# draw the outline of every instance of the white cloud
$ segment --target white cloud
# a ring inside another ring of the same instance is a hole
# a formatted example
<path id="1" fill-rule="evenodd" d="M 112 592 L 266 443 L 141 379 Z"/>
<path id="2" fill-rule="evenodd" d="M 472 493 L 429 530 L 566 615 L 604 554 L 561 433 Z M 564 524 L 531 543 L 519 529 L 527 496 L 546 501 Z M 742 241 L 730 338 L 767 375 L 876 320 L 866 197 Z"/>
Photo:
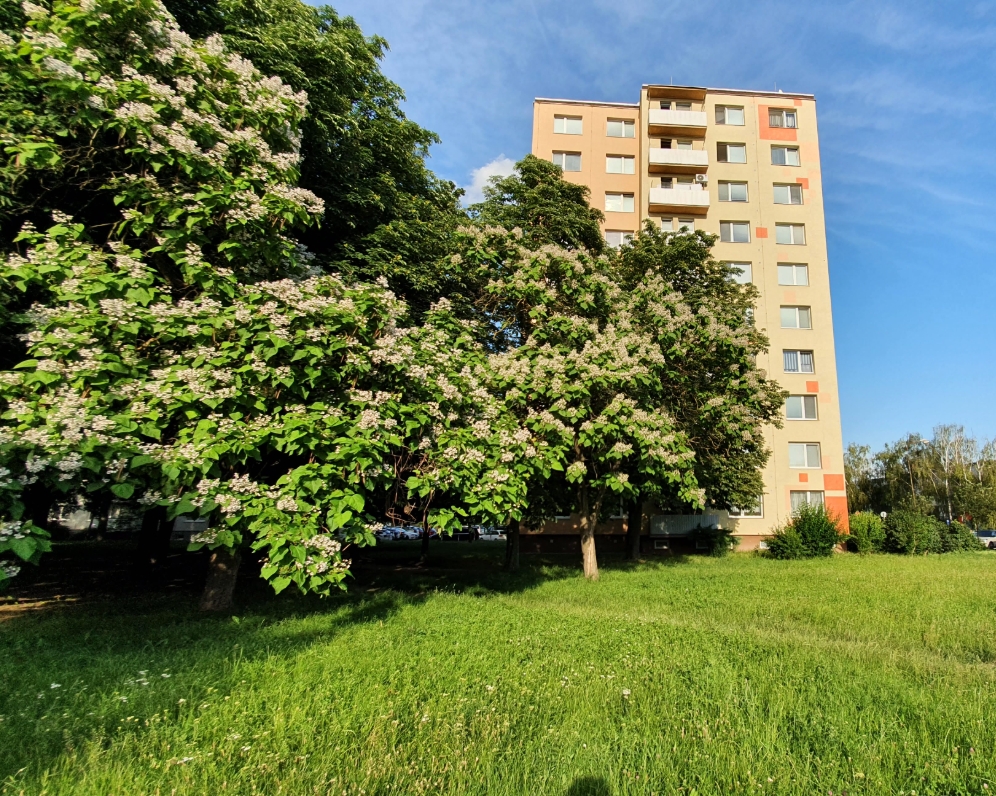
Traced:
<path id="1" fill-rule="evenodd" d="M 470 184 L 464 187 L 466 194 L 463 202 L 468 205 L 482 201 L 484 197 L 483 190 L 491 177 L 498 176 L 504 177 L 513 173 L 515 162 L 511 159 L 502 154 L 488 163 L 472 171 Z"/>

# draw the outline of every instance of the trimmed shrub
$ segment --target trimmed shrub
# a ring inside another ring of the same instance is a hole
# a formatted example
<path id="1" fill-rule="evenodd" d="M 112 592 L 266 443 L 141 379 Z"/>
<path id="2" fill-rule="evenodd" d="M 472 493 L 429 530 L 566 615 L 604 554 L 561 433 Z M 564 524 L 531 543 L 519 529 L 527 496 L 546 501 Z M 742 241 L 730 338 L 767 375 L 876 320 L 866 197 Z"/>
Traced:
<path id="1" fill-rule="evenodd" d="M 941 552 L 941 532 L 947 528 L 936 518 L 906 509 L 900 509 L 889 514 L 885 522 L 885 549 L 890 552 L 910 555 Z"/>
<path id="2" fill-rule="evenodd" d="M 882 519 L 877 515 L 871 512 L 859 512 L 849 516 L 850 531 L 846 541 L 849 549 L 862 554 L 881 551 L 885 542 L 885 528 Z"/>
<path id="3" fill-rule="evenodd" d="M 953 521 L 948 525 L 943 525 L 940 536 L 940 546 L 942 552 L 961 552 L 986 549 L 982 543 L 967 526 L 957 521 Z"/>
<path id="4" fill-rule="evenodd" d="M 791 523 L 768 540 L 768 548 L 771 555 L 776 558 L 805 558 L 829 556 L 840 542 L 842 537 L 836 519 L 827 511 L 826 506 L 822 505 L 803 505 L 796 512 Z"/>
<path id="5" fill-rule="evenodd" d="M 807 557 L 806 550 L 801 537 L 793 526 L 790 524 L 776 531 L 774 535 L 767 540 L 768 552 L 771 557 L 778 559 L 798 559 Z"/>

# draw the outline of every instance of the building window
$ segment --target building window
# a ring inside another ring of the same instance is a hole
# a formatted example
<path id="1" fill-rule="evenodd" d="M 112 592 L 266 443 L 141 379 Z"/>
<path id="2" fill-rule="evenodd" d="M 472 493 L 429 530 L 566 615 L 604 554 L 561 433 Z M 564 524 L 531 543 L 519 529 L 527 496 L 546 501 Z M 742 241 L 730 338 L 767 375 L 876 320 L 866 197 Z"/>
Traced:
<path id="1" fill-rule="evenodd" d="M 777 146 L 771 146 L 771 161 L 773 165 L 800 166 L 799 148 L 795 147 Z"/>
<path id="2" fill-rule="evenodd" d="M 782 306 L 780 309 L 781 328 L 792 329 L 811 329 L 811 311 L 809 307 L 797 306 Z"/>
<path id="3" fill-rule="evenodd" d="M 690 111 L 692 108 L 692 103 L 689 101 L 679 101 L 673 102 L 670 100 L 660 100 L 660 108 L 663 110 L 670 110 L 674 109 L 680 111 Z"/>
<path id="4" fill-rule="evenodd" d="M 750 242 L 750 227 L 749 222 L 726 222 L 724 221 L 720 223 L 721 239 L 722 242 L 730 242 L 745 243 Z"/>
<path id="5" fill-rule="evenodd" d="M 634 194 L 614 193 L 606 193 L 605 198 L 605 212 L 634 212 Z"/>
<path id="6" fill-rule="evenodd" d="M 745 262 L 729 262 L 725 263 L 732 269 L 731 279 L 735 282 L 742 284 L 748 284 L 752 282 L 752 267 L 751 263 Z"/>
<path id="7" fill-rule="evenodd" d="M 675 148 L 678 150 L 693 150 L 693 143 L 691 140 L 683 139 L 679 139 L 675 141 Z"/>
<path id="8" fill-rule="evenodd" d="M 797 184 L 774 184 L 774 203 L 778 204 L 797 205 L 803 204 L 802 190 L 802 186 Z"/>
<path id="9" fill-rule="evenodd" d="M 677 231 L 680 234 L 690 234 L 694 232 L 695 228 L 695 218 L 661 218 L 661 230 L 664 232 L 673 232 Z"/>
<path id="10" fill-rule="evenodd" d="M 763 517 L 763 496 L 758 496 L 756 504 L 748 508 L 743 509 L 736 507 L 731 507 L 728 511 L 730 518 L 755 517 Z"/>
<path id="11" fill-rule="evenodd" d="M 581 135 L 583 132 L 582 117 L 562 116 L 554 116 L 554 133 L 577 135 Z"/>
<path id="12" fill-rule="evenodd" d="M 797 116 L 795 110 L 773 109 L 769 109 L 769 127 L 786 128 L 797 128 Z"/>
<path id="13" fill-rule="evenodd" d="M 742 126 L 745 124 L 743 107 L 725 106 L 716 106 L 716 123 L 723 125 L 735 125 Z"/>
<path id="14" fill-rule="evenodd" d="M 800 469 L 817 469 L 821 468 L 821 456 L 819 443 L 789 443 L 789 467 Z"/>
<path id="15" fill-rule="evenodd" d="M 790 499 L 791 511 L 796 514 L 803 505 L 816 506 L 824 504 L 824 493 L 821 491 L 793 491 L 790 491 Z"/>
<path id="16" fill-rule="evenodd" d="M 623 231 L 606 230 L 605 235 L 606 243 L 612 248 L 618 248 L 623 245 L 631 242 L 633 237 L 633 232 Z"/>
<path id="17" fill-rule="evenodd" d="M 635 174 L 635 158 L 632 156 L 607 155 L 606 158 L 606 172 L 612 174 Z"/>
<path id="18" fill-rule="evenodd" d="M 717 146 L 717 159 L 720 162 L 735 163 L 746 163 L 746 148 L 745 144 L 728 143 L 719 143 Z"/>
<path id="19" fill-rule="evenodd" d="M 804 245 L 806 242 L 804 225 L 798 224 L 776 224 L 776 243 L 781 244 Z"/>
<path id="20" fill-rule="evenodd" d="M 613 120 L 609 119 L 607 123 L 607 137 L 635 138 L 635 122 L 628 120 Z"/>
<path id="21" fill-rule="evenodd" d="M 785 373 L 814 373 L 814 360 L 812 351 L 796 350 L 783 350 L 783 368 Z"/>
<path id="22" fill-rule="evenodd" d="M 814 395 L 791 395 L 786 398 L 786 418 L 790 420 L 817 420 L 817 397 Z"/>
<path id="23" fill-rule="evenodd" d="M 680 189 L 692 190 L 695 183 L 691 176 L 681 176 L 673 177 L 669 176 L 667 177 L 661 177 L 661 188 L 671 189 L 676 187 Z"/>
<path id="24" fill-rule="evenodd" d="M 568 152 L 553 152 L 553 163 L 561 167 L 566 172 L 581 172 L 581 154 Z"/>
<path id="25" fill-rule="evenodd" d="M 779 263 L 777 267 L 778 269 L 778 284 L 788 286 L 809 286 L 808 271 L 808 266 L 804 264 L 795 264 Z"/>
<path id="26" fill-rule="evenodd" d="M 719 182 L 719 201 L 726 202 L 748 202 L 747 183 L 743 182 Z"/>

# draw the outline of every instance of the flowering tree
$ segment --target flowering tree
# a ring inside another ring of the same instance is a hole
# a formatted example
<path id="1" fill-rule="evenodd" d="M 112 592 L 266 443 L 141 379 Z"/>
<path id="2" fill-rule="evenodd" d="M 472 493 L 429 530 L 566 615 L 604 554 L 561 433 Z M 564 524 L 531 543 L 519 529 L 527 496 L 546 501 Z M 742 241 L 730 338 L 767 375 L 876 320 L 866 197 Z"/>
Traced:
<path id="1" fill-rule="evenodd" d="M 9 320 L 25 344 L 27 357 L 0 376 L 0 510 L 4 519 L 0 550 L 34 562 L 47 546 L 45 534 L 26 517 L 25 490 L 86 490 L 90 493 L 213 518 L 212 528 L 193 543 L 211 548 L 217 583 L 209 583 L 207 607 L 224 607 L 231 596 L 240 545 L 247 539 L 266 556 L 263 573 L 278 592 L 290 585 L 321 593 L 343 585 L 348 570 L 342 545 L 371 543 L 374 517 L 386 503 L 419 501 L 431 521 L 445 528 L 470 515 L 496 523 L 521 514 L 526 480 L 543 469 L 548 442 L 524 429 L 484 387 L 492 382 L 479 333 L 441 303 L 415 329 L 396 326 L 405 309 L 383 285 L 353 285 L 316 271 L 290 232 L 314 221 L 323 206 L 314 195 L 295 186 L 298 132 L 306 100 L 225 50 L 219 38 L 193 43 L 155 2 L 88 1 L 43 7 L 25 3 L 30 22 L 22 37 L 0 40 L 6 85 L 5 108 L 33 108 L 43 120 L 33 127 L 5 112 L 2 133 L 10 159 L 0 174 L 7 212 L 30 213 L 36 197 L 86 171 L 121 212 L 112 226 L 83 223 L 58 210 L 45 234 L 26 225 L 0 269 L 2 294 L 22 297 L 8 306 Z"/>
<path id="2" fill-rule="evenodd" d="M 753 355 L 767 343 L 744 314 L 752 296 L 726 278 L 725 267 L 704 258 L 719 278 L 710 289 L 680 293 L 662 268 L 651 268 L 627 285 L 619 259 L 553 246 L 527 247 L 517 233 L 491 227 L 466 230 L 463 258 L 492 275 L 480 305 L 495 329 L 494 345 L 502 350 L 491 358 L 498 392 L 505 397 L 506 405 L 533 434 L 553 440 L 564 476 L 530 484 L 529 502 L 534 522 L 549 517 L 557 507 L 580 513 L 584 574 L 594 580 L 598 575 L 594 544 L 594 528 L 607 506 L 640 497 L 695 508 L 727 500 L 745 485 L 711 479 L 699 456 L 713 465 L 715 441 L 700 429 L 717 427 L 736 444 L 727 447 L 730 458 L 747 457 L 747 474 L 765 461 L 761 425 L 776 419 L 782 391 L 753 366 Z M 648 231 L 654 245 L 680 245 L 669 238 L 657 239 Z M 709 239 L 696 238 L 696 245 L 708 249 Z M 718 487 L 709 495 L 702 482 Z"/>

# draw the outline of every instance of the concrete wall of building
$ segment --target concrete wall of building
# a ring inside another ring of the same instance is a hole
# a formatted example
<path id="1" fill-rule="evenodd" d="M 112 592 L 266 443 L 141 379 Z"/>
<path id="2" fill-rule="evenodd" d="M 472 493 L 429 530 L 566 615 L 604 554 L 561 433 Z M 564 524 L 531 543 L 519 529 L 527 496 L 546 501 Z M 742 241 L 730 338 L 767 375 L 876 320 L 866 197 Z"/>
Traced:
<path id="1" fill-rule="evenodd" d="M 534 103 L 533 154 L 550 160 L 554 151 L 582 152 L 582 172 L 564 174 L 568 180 L 590 186 L 593 206 L 603 208 L 606 191 L 635 192 L 637 211 L 632 214 L 608 213 L 604 229 L 636 231 L 641 221 L 695 215 L 695 227 L 719 237 L 721 221 L 748 222 L 751 240 L 745 243 L 717 242 L 713 251 L 717 260 L 751 263 L 752 281 L 760 291 L 754 320 L 770 339 L 770 351 L 758 363 L 791 394 L 817 396 L 818 420 L 784 420 L 782 428 L 767 428 L 771 456 L 764 472 L 763 516 L 729 519 L 744 548 L 751 548 L 791 517 L 791 491 L 823 491 L 827 505 L 846 521 L 847 511 L 844 482 L 843 451 L 835 356 L 818 131 L 815 98 L 805 95 L 644 85 L 638 105 L 539 100 Z M 649 168 L 649 150 L 660 146 L 661 132 L 651 136 L 650 112 L 664 97 L 693 103 L 692 109 L 706 113 L 705 129 L 666 135 L 691 139 L 693 149 L 703 149 L 709 154 L 708 175 L 709 208 L 703 212 L 651 212 L 650 192 L 668 172 Z M 793 442 L 818 442 L 821 447 L 821 467 L 801 470 L 789 466 L 789 446 Z M 784 373 L 782 351 L 786 349 L 814 351 L 815 373 Z M 813 329 L 781 329 L 781 306 L 811 307 Z M 810 275 L 808 286 L 779 285 L 778 263 L 806 264 Z M 605 174 L 606 154 L 637 154 L 636 175 Z M 805 225 L 806 245 L 777 244 L 775 226 L 781 223 Z M 613 139 L 604 135 L 609 118 L 633 119 L 637 130 L 636 139 Z M 719 184 L 724 181 L 747 182 L 748 202 L 719 202 Z M 803 205 L 774 204 L 774 184 L 802 185 Z M 742 143 L 746 148 L 746 163 L 719 163 L 716 156 L 719 143 Z M 583 135 L 570 136 L 553 133 L 555 115 L 580 116 L 583 120 Z M 772 165 L 771 145 L 799 147 L 800 166 Z M 798 122 L 796 129 L 770 127 L 767 114 L 771 108 L 795 111 Z M 744 125 L 716 124 L 716 105 L 744 108 Z"/>
<path id="2" fill-rule="evenodd" d="M 535 100 L 534 107 L 532 154 L 550 161 L 554 152 L 576 152 L 581 154 L 581 172 L 565 172 L 565 180 L 590 187 L 592 205 L 605 213 L 606 219 L 602 229 L 632 233 L 638 229 L 640 218 L 641 130 L 638 105 L 632 104 L 586 103 L 552 100 Z M 605 198 L 609 192 L 634 195 L 634 212 L 605 212 Z M 609 154 L 633 157 L 635 162 L 634 174 L 630 175 L 606 173 L 606 159 Z M 553 132 L 555 116 L 582 117 L 582 135 L 570 135 Z M 635 138 L 608 137 L 607 130 L 608 120 L 627 120 L 635 123 Z"/>

